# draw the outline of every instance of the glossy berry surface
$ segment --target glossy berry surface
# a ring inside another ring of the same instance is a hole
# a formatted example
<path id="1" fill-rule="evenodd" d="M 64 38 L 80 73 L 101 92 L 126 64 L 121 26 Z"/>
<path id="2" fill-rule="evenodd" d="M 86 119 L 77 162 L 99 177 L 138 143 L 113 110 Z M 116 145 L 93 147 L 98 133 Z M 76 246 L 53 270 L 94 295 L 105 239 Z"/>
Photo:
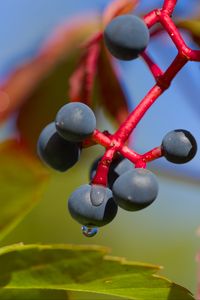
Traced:
<path id="1" fill-rule="evenodd" d="M 140 168 L 138 168 L 126 172 L 119 177 L 115 182 L 112 189 L 113 193 L 114 199 L 119 206 L 124 209 L 130 211 L 134 211 L 142 209 L 148 206 L 156 199 L 158 192 L 158 184 L 156 178 L 154 174 L 148 170 Z"/>
<path id="2" fill-rule="evenodd" d="M 108 176 L 108 185 L 111 190 L 112 188 L 112 187 L 116 179 L 121 175 L 128 170 L 133 169 L 133 164 L 127 159 L 126 159 L 121 155 L 120 155 L 114 159 L 113 160 L 110 166 Z M 94 177 L 98 166 L 98 164 L 102 158 L 102 157 L 98 158 L 93 162 L 93 163 L 90 169 L 89 177 L 91 181 Z"/>
<path id="3" fill-rule="evenodd" d="M 105 187 L 105 192 L 103 202 L 97 205 L 94 205 L 91 200 L 91 185 L 87 184 L 81 186 L 70 195 L 68 203 L 68 208 L 71 215 L 77 222 L 88 227 L 98 227 L 103 226 L 109 223 L 113 220 L 117 213 L 117 206 L 113 198 L 111 190 Z"/>
<path id="4" fill-rule="evenodd" d="M 161 147 L 162 147 L 163 154 L 167 160 L 173 163 L 180 164 L 186 163 L 192 159 L 195 155 L 197 151 L 197 144 L 195 139 L 191 133 L 189 131 L 181 129 L 178 129 L 167 133 L 163 139 Z"/>
<path id="5" fill-rule="evenodd" d="M 147 46 L 149 41 L 149 31 L 144 21 L 138 17 L 133 15 L 123 15 L 115 18 L 109 23 L 105 29 L 104 33 L 104 37 L 105 43 L 108 49 L 113 56 L 119 59 L 124 60 L 131 60 L 137 58 L 139 54 L 143 52 Z"/>
<path id="6" fill-rule="evenodd" d="M 73 102 L 65 105 L 58 111 L 55 122 L 56 124 L 56 128 L 59 134 L 64 138 L 72 142 L 78 142 L 83 141 L 83 140 L 91 135 L 96 127 L 96 120 L 95 116 L 93 112 L 88 106 L 83 103 L 77 102 Z"/>
<path id="7" fill-rule="evenodd" d="M 69 142 L 65 140 L 58 134 L 56 130 L 55 124 L 56 123 L 52 122 L 45 127 L 41 133 L 38 140 L 37 148 L 38 154 L 43 162 L 45 162 L 47 165 L 56 170 L 63 172 L 72 167 L 79 159 L 80 153 L 80 149 L 78 145 L 74 143 Z"/>

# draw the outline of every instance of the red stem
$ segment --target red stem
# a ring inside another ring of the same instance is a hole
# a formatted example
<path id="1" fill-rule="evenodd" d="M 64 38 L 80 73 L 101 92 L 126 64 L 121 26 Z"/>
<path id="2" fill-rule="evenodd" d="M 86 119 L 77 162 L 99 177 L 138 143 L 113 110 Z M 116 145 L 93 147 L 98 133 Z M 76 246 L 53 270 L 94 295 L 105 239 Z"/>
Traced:
<path id="1" fill-rule="evenodd" d="M 141 156 L 142 160 L 146 162 L 149 162 L 154 160 L 163 156 L 163 155 L 162 151 L 161 146 L 159 146 L 147 152 Z"/>
<path id="2" fill-rule="evenodd" d="M 137 161 L 141 159 L 141 155 L 132 150 L 128 147 L 126 146 L 122 146 L 119 150 L 119 151 L 124 157 L 128 159 L 133 163 L 135 164 Z"/>
<path id="3" fill-rule="evenodd" d="M 134 129 L 140 121 L 141 120 L 143 116 L 157 99 L 170 85 L 171 81 L 184 65 L 186 64 L 187 60 L 185 56 L 177 55 L 177 56 L 173 62 L 163 75 L 159 78 L 158 77 L 157 83 L 148 93 L 135 109 L 128 117 L 125 122 L 121 124 L 121 125 L 114 135 L 114 137 L 118 142 L 123 143 L 127 140 Z"/>
<path id="4" fill-rule="evenodd" d="M 163 6 L 163 11 L 167 11 L 165 12 L 169 14 L 167 15 L 171 15 L 172 14 L 177 3 L 177 0 L 165 0 Z"/>
<path id="5" fill-rule="evenodd" d="M 128 139 L 133 130 L 137 125 L 145 113 L 151 106 L 162 93 L 164 89 L 160 87 L 156 84 L 148 93 L 135 109 L 128 117 L 125 122 L 121 124 L 121 125 L 114 135 L 115 139 L 121 143 L 122 144 Z"/>
<path id="6" fill-rule="evenodd" d="M 111 143 L 111 139 L 103 133 L 99 131 L 96 129 L 93 134 L 92 139 L 94 141 L 98 144 L 99 144 L 105 147 L 106 148 L 110 147 Z"/>
<path id="7" fill-rule="evenodd" d="M 163 73 L 163 72 L 159 67 L 153 60 L 147 52 L 143 52 L 141 55 L 141 56 L 144 60 L 149 68 L 156 81 L 157 81 L 158 77 L 164 74 Z"/>
<path id="8" fill-rule="evenodd" d="M 116 151 L 114 147 L 109 149 L 104 153 L 104 154 L 101 160 L 98 165 L 96 173 L 92 181 L 92 184 L 98 184 L 102 185 L 107 186 L 107 181 L 109 169 L 113 159 L 113 157 Z"/>
<path id="9" fill-rule="evenodd" d="M 173 22 L 168 14 L 163 11 L 160 16 L 160 20 L 159 21 L 165 29 L 168 34 L 180 53 L 184 54 L 185 56 L 189 58 L 189 53 L 190 55 L 191 50 L 185 43 L 179 32 L 177 28 Z"/>
<path id="10" fill-rule="evenodd" d="M 156 23 L 159 21 L 158 11 L 159 10 L 155 9 L 144 16 L 143 19 L 146 24 L 148 28 L 150 28 Z"/>
<path id="11" fill-rule="evenodd" d="M 97 130 L 95 130 L 91 139 L 88 139 L 84 142 L 83 147 L 87 147 L 98 143 L 107 149 L 103 157 L 98 166 L 97 171 L 92 183 L 107 185 L 107 177 L 110 165 L 116 152 L 118 152 L 131 161 L 136 167 L 145 168 L 147 163 L 163 156 L 161 146 L 155 148 L 143 154 L 139 154 L 124 145 L 127 140 L 134 129 L 151 106 L 166 89 L 168 89 L 172 81 L 176 75 L 188 61 L 200 61 L 200 50 L 192 50 L 187 46 L 175 25 L 170 17 L 177 3 L 177 0 L 165 0 L 162 8 L 153 10 L 144 16 L 143 18 L 149 29 L 155 24 L 159 22 L 167 32 L 178 51 L 177 56 L 165 72 L 162 71 L 159 67 L 147 53 L 147 52 L 142 53 L 141 55 L 149 68 L 156 81 L 155 85 L 127 118 L 125 122 L 123 122 L 117 131 L 112 135 L 107 132 L 103 133 Z M 90 47 L 101 40 L 103 36 L 102 32 L 98 32 L 88 40 L 85 46 Z"/>
<path id="12" fill-rule="evenodd" d="M 191 50 L 190 54 L 189 55 L 189 59 L 192 61 L 198 61 L 199 63 L 200 59 L 200 50 Z"/>

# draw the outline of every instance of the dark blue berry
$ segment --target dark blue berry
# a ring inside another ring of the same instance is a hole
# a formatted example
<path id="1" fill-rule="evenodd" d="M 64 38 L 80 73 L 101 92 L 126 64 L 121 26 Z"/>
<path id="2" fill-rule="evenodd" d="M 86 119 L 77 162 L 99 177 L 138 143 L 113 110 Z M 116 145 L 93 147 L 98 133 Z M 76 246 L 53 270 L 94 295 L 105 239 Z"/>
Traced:
<path id="1" fill-rule="evenodd" d="M 88 227 L 98 227 L 103 226 L 109 223 L 113 220 L 117 213 L 117 206 L 113 198 L 111 190 L 105 187 L 105 190 L 103 202 L 97 205 L 93 204 L 91 200 L 91 190 L 92 186 L 88 184 L 83 185 L 73 192 L 69 198 L 68 204 L 68 208 L 71 215 L 77 222 Z"/>
<path id="2" fill-rule="evenodd" d="M 111 190 L 116 179 L 125 172 L 133 168 L 133 164 L 127 159 L 126 159 L 121 155 L 119 155 L 115 158 L 114 158 L 110 166 L 108 176 L 108 186 Z M 94 177 L 95 176 L 98 165 L 98 164 L 102 158 L 103 157 L 98 157 L 93 163 L 90 169 L 89 176 L 89 177 L 91 181 Z"/>
<path id="3" fill-rule="evenodd" d="M 49 124 L 44 128 L 39 137 L 37 147 L 38 153 L 41 159 L 41 160 L 54 169 L 63 172 L 70 168 L 79 160 L 80 152 L 80 148 L 78 144 L 69 142 L 65 140 L 58 134 L 56 130 L 55 124 L 54 122 Z"/>
<path id="4" fill-rule="evenodd" d="M 119 206 L 124 209 L 130 211 L 134 211 L 142 209 L 148 206 L 156 199 L 158 192 L 158 184 L 156 178 L 154 174 L 148 170 L 140 168 L 138 168 L 126 172 L 121 175 L 114 183 L 112 191 L 113 191 L 113 195 L 114 199 Z"/>
<path id="5" fill-rule="evenodd" d="M 83 141 L 83 140 L 91 135 L 96 127 L 96 119 L 94 114 L 92 110 L 86 105 L 80 102 L 73 102 L 65 105 L 58 111 L 55 122 L 56 124 L 56 128 L 59 134 L 64 138 L 69 141 L 74 142 L 78 142 Z"/>
<path id="6" fill-rule="evenodd" d="M 109 23 L 105 29 L 104 33 L 104 37 L 105 43 L 108 49 L 112 55 L 119 59 L 124 60 L 131 60 L 137 58 L 139 54 L 143 52 L 147 46 L 149 41 L 149 32 L 148 28 L 143 20 L 136 16 L 132 15 L 123 15 L 115 18 Z"/>
<path id="7" fill-rule="evenodd" d="M 197 151 L 197 144 L 195 139 L 191 133 L 189 131 L 181 129 L 178 129 L 167 133 L 163 139 L 161 147 L 162 147 L 163 154 L 167 160 L 173 163 L 180 164 L 186 163 L 192 159 L 195 155 Z"/>

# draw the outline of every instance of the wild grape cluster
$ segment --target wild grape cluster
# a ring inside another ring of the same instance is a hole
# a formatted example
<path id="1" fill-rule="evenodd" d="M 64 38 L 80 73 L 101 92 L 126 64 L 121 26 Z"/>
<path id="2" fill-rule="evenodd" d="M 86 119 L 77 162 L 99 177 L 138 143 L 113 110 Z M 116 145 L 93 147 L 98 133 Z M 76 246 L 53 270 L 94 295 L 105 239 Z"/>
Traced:
<path id="1" fill-rule="evenodd" d="M 106 163 L 104 156 L 96 159 L 92 165 L 90 171 L 90 183 L 81 186 L 70 195 L 68 202 L 68 208 L 71 215 L 74 219 L 82 225 L 83 234 L 89 237 L 94 236 L 97 232 L 97 228 L 105 225 L 111 222 L 117 214 L 118 206 L 128 211 L 137 211 L 143 209 L 153 203 L 158 194 L 158 184 L 155 175 L 146 168 L 146 164 L 140 165 L 129 160 L 121 153 L 120 148 L 116 149 L 112 156 L 112 161 L 108 162 L 107 185 L 101 183 L 97 184 L 95 178 L 99 165 Z M 72 102 L 63 106 L 58 112 L 56 116 L 55 121 L 46 126 L 41 133 L 38 142 L 38 153 L 41 159 L 49 166 L 61 172 L 66 171 L 74 165 L 79 159 L 84 143 L 88 139 L 92 140 L 96 127 L 96 119 L 92 110 L 86 105 L 80 102 Z M 133 15 L 125 15 L 114 18 L 105 28 L 104 35 L 105 44 L 112 55 L 119 59 L 126 60 L 136 59 L 147 47 L 149 40 L 149 31 L 144 21 L 138 17 Z M 197 149 L 197 145 L 195 139 L 189 131 L 181 129 L 171 131 L 165 135 L 159 148 L 162 156 L 172 163 L 181 164 L 188 162 L 195 156 Z M 110 148 L 105 146 L 107 151 Z M 110 149 L 113 147 L 111 142 Z"/>

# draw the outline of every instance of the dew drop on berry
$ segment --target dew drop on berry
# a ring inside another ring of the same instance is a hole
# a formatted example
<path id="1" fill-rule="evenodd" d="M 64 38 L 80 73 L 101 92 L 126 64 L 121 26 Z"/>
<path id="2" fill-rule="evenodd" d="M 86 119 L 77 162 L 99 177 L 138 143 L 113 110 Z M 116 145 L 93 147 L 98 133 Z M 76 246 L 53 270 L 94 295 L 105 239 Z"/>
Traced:
<path id="1" fill-rule="evenodd" d="M 88 227 L 83 225 L 82 227 L 82 231 L 83 235 L 87 237 L 91 237 L 95 236 L 98 232 L 98 228 L 96 227 L 92 227 L 94 228 Z"/>
<path id="2" fill-rule="evenodd" d="M 91 201 L 94 206 L 98 206 L 102 204 L 106 196 L 106 188 L 104 186 L 98 185 L 93 185 L 91 186 L 90 197 Z"/>

